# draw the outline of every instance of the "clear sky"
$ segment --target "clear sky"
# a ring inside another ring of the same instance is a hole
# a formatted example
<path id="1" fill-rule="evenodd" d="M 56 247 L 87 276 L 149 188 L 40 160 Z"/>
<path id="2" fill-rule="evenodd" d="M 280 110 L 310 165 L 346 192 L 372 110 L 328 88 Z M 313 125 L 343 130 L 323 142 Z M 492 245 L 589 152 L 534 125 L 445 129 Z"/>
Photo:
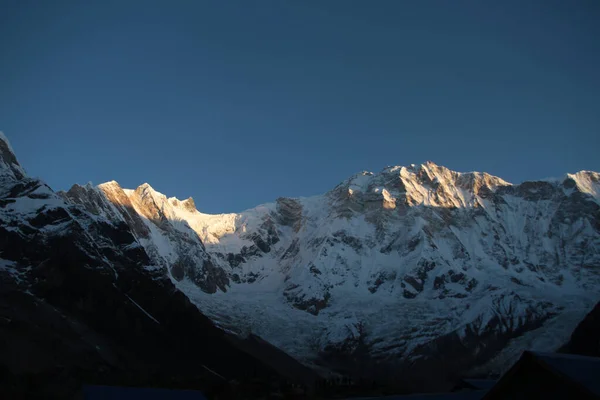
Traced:
<path id="1" fill-rule="evenodd" d="M 388 165 L 406 165 L 429 160 L 459 171 L 483 170 L 513 182 L 559 175 L 584 169 L 600 171 L 600 0 L 526 0 L 420 1 L 414 0 L 174 0 L 62 1 L 0 0 L 0 130 L 6 132 L 28 174 L 41 177 L 55 189 L 67 189 L 74 183 L 116 181 L 132 189 L 145 181 L 168 196 L 193 197 L 202 212 L 235 212 L 284 196 L 306 196 L 324 192 L 360 170 L 378 171 Z"/>

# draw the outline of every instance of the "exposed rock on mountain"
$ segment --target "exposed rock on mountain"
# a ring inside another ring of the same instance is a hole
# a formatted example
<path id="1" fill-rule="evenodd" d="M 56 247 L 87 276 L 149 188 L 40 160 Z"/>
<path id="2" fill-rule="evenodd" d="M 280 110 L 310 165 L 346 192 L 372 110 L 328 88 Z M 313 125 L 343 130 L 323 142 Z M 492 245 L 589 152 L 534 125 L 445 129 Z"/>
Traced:
<path id="1" fill-rule="evenodd" d="M 125 191 L 114 181 L 95 187 L 89 184 L 85 186 L 74 185 L 68 192 L 59 194 L 66 200 L 82 206 L 93 215 L 104 217 L 114 225 L 127 224 L 138 242 L 142 244 L 150 259 L 150 270 L 157 266 L 170 271 L 170 275 L 179 282 L 186 277 L 208 293 L 214 293 L 218 288 L 225 291 L 228 284 L 228 277 L 222 269 L 215 267 L 202 242 L 185 220 L 176 218 L 175 210 L 185 213 L 195 208 L 191 198 L 181 202 L 176 199 L 169 199 L 157 192 L 147 183 L 140 186 L 134 191 Z"/>
<path id="2" fill-rule="evenodd" d="M 208 267 L 202 278 L 218 284 L 207 287 L 202 280 L 184 279 L 164 256 L 179 287 L 218 324 L 236 332 L 256 332 L 307 362 L 316 362 L 330 352 L 351 351 L 357 325 L 362 327 L 369 355 L 382 362 L 396 363 L 400 360 L 444 358 L 466 372 L 511 348 L 511 340 L 528 332 L 536 332 L 568 315 L 575 316 L 547 347 L 558 347 L 597 299 L 600 267 L 600 239 L 599 174 L 585 171 L 559 179 L 525 183 L 514 185 L 485 173 L 458 173 L 429 162 L 420 166 L 388 167 L 378 174 L 364 172 L 351 177 L 324 195 L 297 199 L 280 198 L 275 202 L 237 214 L 207 215 L 155 192 L 146 195 L 147 185 L 126 193 L 150 229 L 172 232 L 171 224 L 200 239 L 198 249 L 204 242 Z M 168 235 L 160 242 L 170 242 L 176 254 L 187 246 L 176 244 L 184 239 Z M 97 189 L 109 199 L 114 188 L 101 184 Z M 151 255 L 156 239 L 142 242 Z M 155 198 L 151 204 L 136 199 Z M 189 268 L 184 276 L 195 276 Z"/>
<path id="3" fill-rule="evenodd" d="M 430 162 L 420 165 L 386 167 L 380 173 L 359 172 L 323 195 L 293 199 L 285 198 L 236 214 L 207 215 L 196 210 L 193 199 L 168 198 L 145 184 L 134 190 L 122 189 L 115 181 L 99 185 L 74 186 L 60 198 L 47 194 L 77 217 L 82 241 L 95 244 L 87 253 L 101 252 L 102 267 L 119 275 L 123 256 L 135 260 L 144 274 L 167 285 L 172 283 L 219 326 L 241 335 L 256 334 L 307 363 L 360 375 L 378 371 L 377 366 L 425 370 L 433 366 L 459 372 L 495 373 L 513 362 L 523 349 L 554 350 L 567 342 L 572 331 L 600 298 L 600 173 L 583 171 L 560 178 L 513 185 L 497 177 L 478 172 L 460 173 Z M 23 229 L 47 229 L 49 219 L 63 221 L 64 211 L 35 208 Z M 23 171 L 7 157 L 3 168 L 15 179 Z M 24 183 L 19 193 L 33 193 L 36 189 Z M 105 239 L 102 232 L 114 232 L 120 239 Z M 10 214 L 4 214 L 5 226 L 11 226 Z"/>
<path id="4" fill-rule="evenodd" d="M 104 192 L 90 186 L 73 188 L 68 197 L 72 203 L 66 202 L 41 181 L 29 178 L 19 164 L 5 137 L 0 134 L 0 398 L 70 398 L 83 382 L 91 383 L 200 388 L 212 394 L 234 379 L 241 383 L 255 379 L 271 383 L 280 380 L 278 372 L 237 347 L 174 286 L 164 268 L 175 268 L 171 262 L 180 260 L 183 255 L 199 258 L 182 262 L 182 270 L 190 280 L 209 292 L 227 283 L 221 270 L 210 266 L 210 260 L 196 234 L 190 235 L 167 224 L 160 209 L 140 191 L 132 201 L 112 183 L 104 185 Z M 149 241 L 153 233 L 144 220 L 150 217 L 158 223 L 165 222 L 163 229 L 166 238 L 188 244 L 188 248 L 177 248 L 178 258 L 165 259 L 164 266 L 155 263 L 138 241 Z M 148 204 L 147 214 L 138 214 L 136 208 Z M 73 203 L 85 203 L 90 212 Z"/>

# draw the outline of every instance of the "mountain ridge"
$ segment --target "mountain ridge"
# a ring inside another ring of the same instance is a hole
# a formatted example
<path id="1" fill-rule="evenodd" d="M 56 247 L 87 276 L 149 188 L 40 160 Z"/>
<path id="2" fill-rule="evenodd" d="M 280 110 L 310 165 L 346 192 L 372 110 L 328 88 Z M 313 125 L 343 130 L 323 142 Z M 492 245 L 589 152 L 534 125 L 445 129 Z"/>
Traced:
<path id="1" fill-rule="evenodd" d="M 243 348 L 230 339 L 228 334 L 214 325 L 171 281 L 160 266 L 151 269 L 152 260 L 139 241 L 148 232 L 130 227 L 143 222 L 128 204 L 117 207 L 102 195 L 87 198 L 91 212 L 62 198 L 42 181 L 26 175 L 5 137 L 0 135 L 0 398 L 74 398 L 82 384 L 96 384 L 201 389 L 210 396 L 230 390 L 232 381 L 258 395 L 287 381 L 277 369 L 294 368 L 301 371 L 304 367 L 283 356 L 279 366 L 250 354 L 253 343 L 245 343 Z M 91 184 L 74 191 L 82 198 L 94 188 Z M 257 380 L 264 383 L 262 388 L 249 389 Z M 236 398 L 230 392 L 225 398 Z"/>
<path id="2" fill-rule="evenodd" d="M 562 305 L 557 307 L 542 294 L 535 296 L 518 296 L 518 292 L 541 285 L 542 292 L 548 290 L 547 285 L 559 285 L 564 293 L 585 297 L 585 310 L 593 305 L 591 289 L 598 281 L 596 272 L 583 271 L 591 283 L 581 279 L 581 268 L 575 273 L 556 264 L 550 268 L 544 264 L 561 255 L 554 250 L 551 256 L 544 247 L 555 246 L 539 235 L 523 237 L 523 230 L 539 229 L 538 215 L 546 207 L 550 221 L 542 221 L 541 228 L 549 231 L 551 223 L 562 224 L 557 218 L 567 207 L 563 203 L 574 203 L 569 211 L 580 224 L 571 236 L 586 231 L 593 251 L 591 259 L 594 271 L 598 262 L 597 197 L 598 173 L 586 171 L 566 175 L 562 180 L 534 181 L 513 185 L 498 177 L 479 172 L 460 173 L 429 162 L 420 165 L 386 167 L 379 173 L 363 171 L 345 180 L 326 193 L 309 197 L 281 198 L 238 213 L 204 214 L 194 209 L 180 207 L 181 200 L 152 191 L 171 221 L 184 221 L 201 240 L 214 267 L 222 269 L 229 280 L 207 297 L 198 291 L 184 277 L 176 284 L 222 327 L 242 333 L 256 332 L 306 362 L 315 362 L 308 347 L 317 347 L 320 355 L 329 346 L 342 346 L 357 333 L 355 327 L 361 325 L 361 317 L 328 315 L 329 319 L 341 319 L 342 323 L 315 323 L 314 319 L 340 304 L 339 295 L 350 299 L 345 308 L 357 307 L 362 313 L 360 302 L 374 301 L 365 296 L 374 295 L 386 307 L 397 305 L 425 296 L 423 307 L 430 308 L 433 301 L 457 302 L 474 297 L 482 301 L 485 297 L 477 294 L 490 270 L 500 278 L 496 285 L 488 283 L 483 293 L 498 291 L 498 282 L 505 282 L 506 287 L 490 304 L 470 314 L 463 310 L 440 326 L 461 338 L 473 330 L 483 332 L 504 325 L 513 328 L 500 328 L 518 336 L 561 314 Z M 309 336 L 303 345 L 277 336 L 268 327 L 270 317 L 279 322 L 283 317 L 289 327 L 301 324 L 315 325 L 322 334 L 318 337 Z M 402 357 L 415 351 L 421 341 L 436 339 L 432 331 L 410 344 L 393 342 L 381 348 L 398 350 Z M 460 233 L 482 218 L 489 224 L 476 235 L 488 236 L 487 229 L 496 237 L 487 243 Z M 402 268 L 373 266 L 373 259 L 393 258 L 395 253 L 401 256 L 401 263 L 414 266 Z M 259 308 L 266 304 L 276 312 L 260 322 L 248 322 L 262 313 Z M 498 213 L 522 213 L 504 221 Z M 491 262 L 495 267 L 476 268 L 478 262 Z M 235 301 L 245 312 L 223 305 Z M 248 296 L 262 299 L 249 307 Z M 328 249 L 337 248 L 334 260 L 327 254 Z M 128 193 L 133 194 L 149 186 L 142 185 Z M 287 305 L 305 314 L 289 313 Z M 334 294 L 340 285 L 347 290 Z M 448 311 L 464 306 L 454 304 Z M 341 253 L 350 251 L 350 257 Z"/>
<path id="3" fill-rule="evenodd" d="M 497 182 L 495 186 L 508 186 L 517 187 L 524 184 L 539 183 L 563 183 L 570 180 L 575 181 L 576 185 L 584 186 L 587 193 L 597 197 L 600 196 L 600 190 L 594 187 L 600 180 L 600 173 L 589 170 L 582 170 L 572 173 L 566 173 L 557 177 L 548 177 L 540 179 L 528 180 L 518 183 L 511 183 L 499 177 L 486 172 L 476 171 L 460 172 L 452 170 L 444 166 L 435 164 L 431 160 L 419 165 L 413 164 L 406 166 L 402 165 L 386 166 L 378 173 L 364 170 L 355 174 L 341 182 L 331 190 L 320 194 L 304 196 L 280 197 L 287 199 L 302 199 L 311 198 L 324 195 L 334 190 L 338 187 L 350 183 L 355 179 L 362 176 L 377 176 L 384 173 L 393 172 L 397 170 L 430 171 L 428 168 L 432 166 L 437 169 L 442 171 L 446 171 L 466 179 L 471 178 L 486 181 L 493 181 Z M 197 211 L 204 215 L 213 216 L 237 214 L 241 214 L 259 207 L 273 205 L 276 200 L 270 202 L 262 203 L 238 212 L 204 213 L 197 209 L 193 198 L 191 197 L 181 200 L 174 196 L 166 198 L 170 201 L 178 203 L 187 203 L 190 211 Z M 118 181 L 112 180 L 95 185 L 91 181 L 84 185 L 76 184 L 72 186 L 95 186 L 116 185 L 120 187 L 125 191 L 132 191 L 140 189 L 150 189 L 154 194 L 167 197 L 166 195 L 153 188 L 150 183 L 145 182 L 133 189 L 122 188 Z M 580 183 L 583 177 L 586 181 L 585 186 Z M 68 190 L 62 191 L 58 191 L 65 194 Z"/>
<path id="4" fill-rule="evenodd" d="M 380 173 L 359 172 L 325 193 L 309 197 L 283 198 L 238 213 L 204 214 L 196 210 L 193 199 L 182 200 L 159 193 L 146 183 L 134 189 L 124 189 L 115 181 L 97 185 L 76 185 L 59 196 L 66 202 L 129 232 L 149 259 L 142 268 L 157 278 L 166 278 L 219 327 L 240 337 L 258 335 L 309 365 L 360 377 L 403 369 L 410 364 L 415 371 L 439 368 L 463 374 L 497 374 L 525 348 L 547 351 L 557 349 L 568 341 L 569 335 L 599 300 L 600 270 L 600 174 L 585 170 L 556 179 L 529 181 L 514 185 L 500 178 L 481 172 L 460 173 L 430 162 L 419 165 L 385 167 Z"/>

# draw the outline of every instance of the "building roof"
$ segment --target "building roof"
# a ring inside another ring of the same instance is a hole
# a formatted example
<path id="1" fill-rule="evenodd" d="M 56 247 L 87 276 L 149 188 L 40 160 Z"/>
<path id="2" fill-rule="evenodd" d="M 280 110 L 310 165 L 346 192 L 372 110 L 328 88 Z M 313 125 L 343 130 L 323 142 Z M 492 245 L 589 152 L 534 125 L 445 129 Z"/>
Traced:
<path id="1" fill-rule="evenodd" d="M 526 374 L 533 369 L 540 368 L 548 373 L 547 379 L 555 379 L 562 385 L 567 385 L 570 391 L 579 396 L 587 396 L 586 398 L 600 398 L 600 362 L 599 358 L 557 353 L 545 353 L 541 352 L 525 351 L 515 365 L 501 377 L 497 384 L 488 391 L 483 399 L 491 399 L 495 398 L 505 390 L 516 379 L 524 373 Z"/>
<path id="2" fill-rule="evenodd" d="M 531 352 L 537 359 L 545 364 L 556 372 L 583 386 L 596 395 L 600 396 L 600 358 L 566 354 L 553 353 Z"/>
<path id="3" fill-rule="evenodd" d="M 176 390 L 156 388 L 141 388 L 127 387 L 107 386 L 85 385 L 83 388 L 83 399 L 88 400 L 103 400 L 107 399 L 116 400 L 200 400 L 206 400 L 206 397 L 200 391 L 188 390 Z"/>

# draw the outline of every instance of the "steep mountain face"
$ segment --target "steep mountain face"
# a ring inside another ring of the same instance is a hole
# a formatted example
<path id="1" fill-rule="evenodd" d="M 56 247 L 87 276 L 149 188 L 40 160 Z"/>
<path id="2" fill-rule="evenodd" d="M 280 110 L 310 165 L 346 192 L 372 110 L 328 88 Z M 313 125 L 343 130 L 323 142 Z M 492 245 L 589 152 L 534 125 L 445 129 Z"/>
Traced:
<path id="1" fill-rule="evenodd" d="M 236 214 L 209 215 L 198 212 L 192 199 L 167 198 L 145 183 L 134 190 L 122 189 L 117 182 L 73 187 L 57 195 L 41 182 L 27 178 L 6 141 L 0 140 L 2 163 L 0 209 L 2 273 L 15 295 L 51 304 L 60 313 L 75 313 L 89 301 L 99 307 L 100 291 L 113 294 L 112 304 L 129 304 L 126 313 L 137 313 L 149 331 L 176 317 L 168 332 L 176 337 L 180 328 L 193 336 L 182 321 L 188 318 L 215 328 L 198 313 L 192 313 L 181 293 L 221 328 L 244 337 L 258 335 L 306 363 L 354 375 L 385 375 L 386 371 L 440 376 L 447 372 L 483 374 L 498 373 L 513 362 L 524 348 L 547 351 L 559 348 L 600 298 L 600 173 L 584 171 L 558 179 L 514 184 L 484 173 L 458 173 L 432 163 L 386 168 L 379 173 L 361 172 L 322 195 L 304 198 L 285 198 Z M 66 282 L 69 288 L 81 285 L 86 289 L 61 291 Z M 206 359 L 204 346 L 197 354 L 200 360 Z M 89 325 L 94 318 L 77 316 Z M 187 314 L 168 312 L 183 307 Z M 102 326 L 113 324 L 107 314 Z"/>
<path id="2" fill-rule="evenodd" d="M 18 162 L 6 138 L 0 134 L 0 398 L 71 398 L 83 382 L 92 383 L 199 388 L 210 391 L 221 390 L 226 381 L 235 380 L 241 383 L 255 379 L 273 383 L 279 379 L 276 371 L 239 348 L 173 285 L 165 265 L 154 262 L 160 256 L 149 255 L 140 243 L 152 236 L 142 218 L 150 218 L 161 224 L 162 213 L 137 215 L 130 203 L 118 207 L 101 195 L 92 199 L 90 191 L 88 207 L 111 214 L 92 213 L 77 205 L 67 202 L 41 181 L 28 177 Z M 212 278 L 209 258 L 196 235 L 187 235 L 182 230 L 166 231 L 165 237 L 187 248 L 176 248 L 180 257 L 196 257 L 193 271 L 181 260 L 181 270 L 188 280 L 209 293 L 227 282 L 219 273 Z M 135 200 L 151 208 L 152 202 L 141 189 Z M 173 262 L 168 268 L 176 271 Z"/>
<path id="3" fill-rule="evenodd" d="M 74 185 L 68 192 L 59 193 L 65 200 L 75 204 L 81 205 L 94 215 L 100 216 L 116 224 L 125 224 L 129 227 L 137 242 L 141 243 L 152 261 L 152 268 L 169 269 L 172 276 L 179 281 L 185 278 L 193 282 L 205 292 L 213 293 L 218 289 L 225 291 L 229 282 L 227 276 L 223 270 L 214 266 L 201 240 L 184 219 L 178 218 L 176 211 L 185 211 L 194 206 L 193 200 L 189 199 L 181 203 L 174 199 L 169 199 L 153 190 L 149 184 L 142 185 L 134 191 L 122 189 L 117 182 L 112 181 L 95 187 L 89 184 L 85 186 Z M 170 206 L 173 201 L 177 201 L 177 207 Z"/>
<path id="4" fill-rule="evenodd" d="M 364 373 L 365 365 L 434 362 L 459 371 L 498 372 L 525 348 L 552 350 L 567 342 L 570 333 L 600 297 L 600 174 L 586 170 L 557 179 L 513 184 L 484 173 L 458 173 L 429 162 L 420 166 L 389 167 L 376 174 L 365 172 L 353 176 L 324 195 L 296 199 L 284 198 L 238 214 L 206 215 L 197 211 L 191 199 L 183 201 L 163 196 L 145 184 L 134 190 L 123 190 L 114 182 L 96 186 L 75 186 L 62 197 L 116 223 L 127 223 L 155 265 L 167 267 L 174 284 L 219 325 L 238 334 L 256 333 L 300 359 L 350 373 Z"/>

